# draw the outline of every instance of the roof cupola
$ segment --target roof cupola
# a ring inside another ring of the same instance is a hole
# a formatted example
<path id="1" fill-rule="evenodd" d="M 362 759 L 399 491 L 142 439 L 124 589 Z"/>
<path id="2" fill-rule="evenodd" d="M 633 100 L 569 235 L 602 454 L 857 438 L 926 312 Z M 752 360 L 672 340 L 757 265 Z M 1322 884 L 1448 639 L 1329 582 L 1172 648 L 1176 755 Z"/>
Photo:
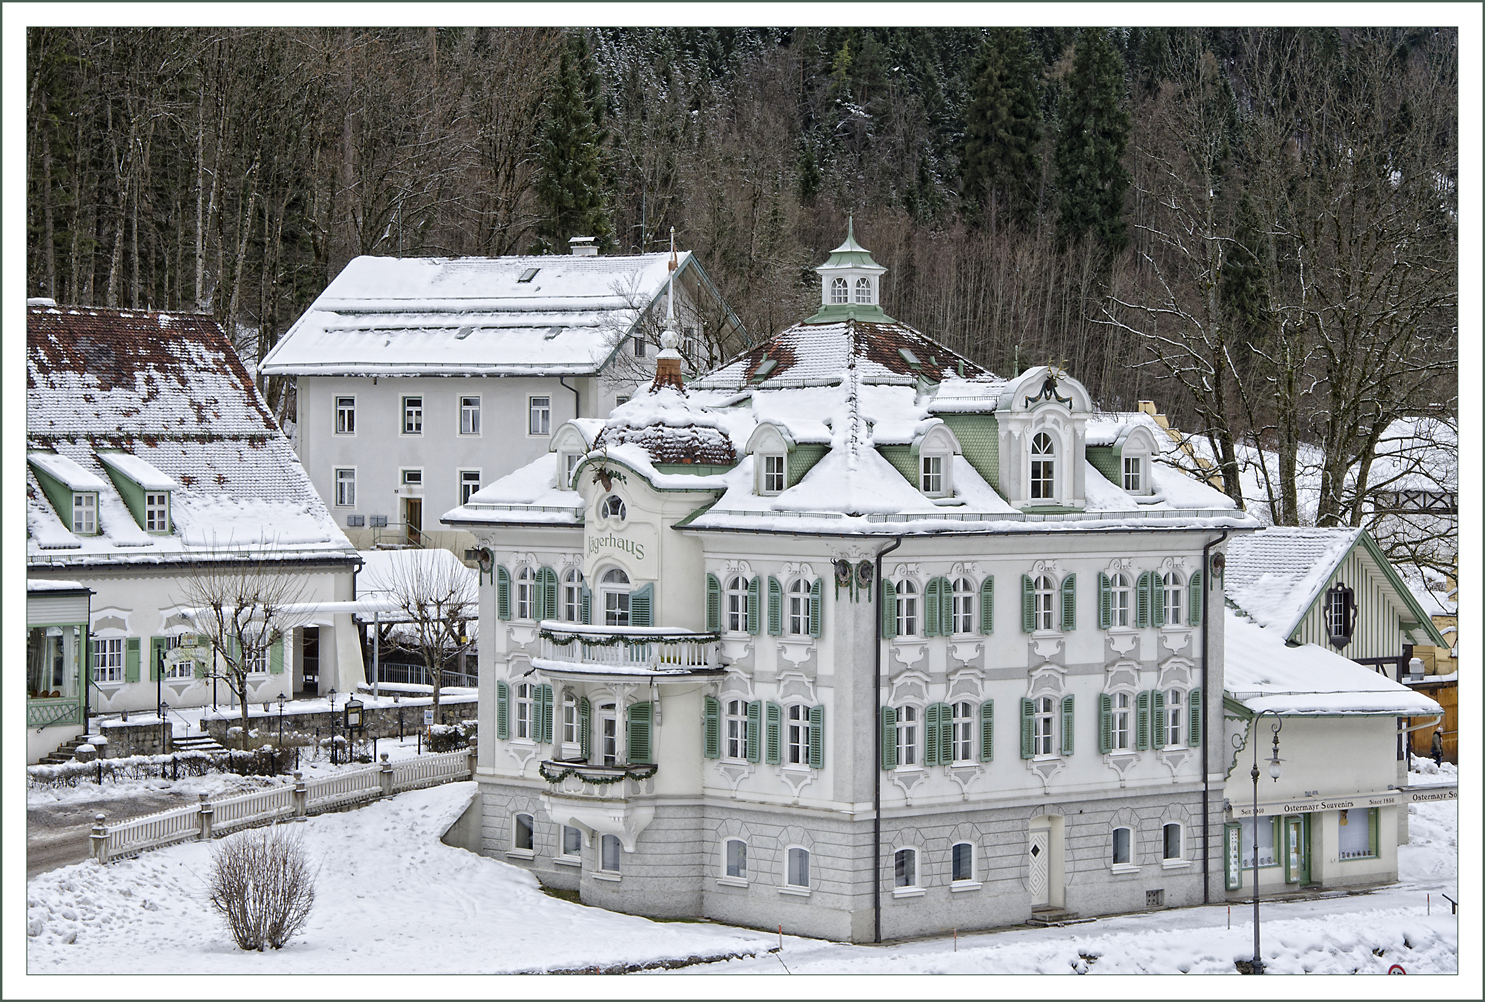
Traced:
<path id="1" fill-rule="evenodd" d="M 868 251 L 855 240 L 853 228 L 853 217 L 848 217 L 848 231 L 845 241 L 833 251 L 824 263 L 815 269 L 821 277 L 821 307 L 805 323 L 837 322 L 848 319 L 857 319 L 872 322 L 894 322 L 880 308 L 880 277 L 888 270 L 875 262 Z"/>

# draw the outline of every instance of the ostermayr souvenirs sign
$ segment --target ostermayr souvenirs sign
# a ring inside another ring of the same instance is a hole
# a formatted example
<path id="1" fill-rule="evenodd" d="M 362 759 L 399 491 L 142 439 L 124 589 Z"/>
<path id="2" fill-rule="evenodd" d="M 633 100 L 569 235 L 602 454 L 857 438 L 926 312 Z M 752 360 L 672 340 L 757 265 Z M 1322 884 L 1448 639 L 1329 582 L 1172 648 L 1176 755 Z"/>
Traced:
<path id="1" fill-rule="evenodd" d="M 1457 800 L 1457 786 L 1386 790 L 1379 792 L 1325 798 L 1317 797 L 1258 804 L 1256 814 L 1253 805 L 1232 804 L 1230 811 L 1232 817 L 1243 818 L 1258 816 L 1291 815 L 1322 811 L 1360 809 L 1417 803 Z"/>

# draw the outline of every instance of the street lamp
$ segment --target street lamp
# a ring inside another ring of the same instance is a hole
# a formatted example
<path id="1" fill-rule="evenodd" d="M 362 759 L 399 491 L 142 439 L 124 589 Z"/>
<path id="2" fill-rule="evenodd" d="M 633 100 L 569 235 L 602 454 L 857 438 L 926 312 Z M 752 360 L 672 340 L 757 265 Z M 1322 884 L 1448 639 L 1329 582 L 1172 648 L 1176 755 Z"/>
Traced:
<path id="1" fill-rule="evenodd" d="M 328 696 L 330 704 L 329 724 L 330 730 L 331 752 L 331 764 L 334 765 L 338 764 L 335 742 L 335 719 L 334 706 L 336 691 L 333 687 L 329 689 Z"/>
<path id="2" fill-rule="evenodd" d="M 279 717 L 280 721 L 279 730 L 279 747 L 282 748 L 282 740 L 283 714 L 286 701 L 285 695 L 281 692 L 277 698 L 279 710 Z"/>
<path id="3" fill-rule="evenodd" d="M 161 754 L 167 754 L 167 741 L 166 734 L 169 724 L 166 716 L 168 709 L 168 704 L 162 699 L 159 704 L 158 711 L 161 721 L 162 730 L 161 737 Z"/>
<path id="4" fill-rule="evenodd" d="M 1260 910 L 1258 823 L 1258 786 L 1259 776 L 1257 737 L 1258 720 L 1263 716 L 1272 714 L 1275 718 L 1272 728 L 1272 749 L 1268 772 L 1276 783 L 1281 775 L 1281 760 L 1278 755 L 1279 733 L 1282 728 L 1282 717 L 1272 708 L 1258 712 L 1253 719 L 1253 764 L 1251 770 L 1251 777 L 1253 785 L 1253 906 L 1254 910 L 1253 931 L 1254 940 L 1252 966 L 1252 974 L 1264 974 L 1264 965 L 1261 959 L 1259 914 Z M 1245 735 L 1235 734 L 1233 738 L 1234 747 L 1240 749 Z"/>

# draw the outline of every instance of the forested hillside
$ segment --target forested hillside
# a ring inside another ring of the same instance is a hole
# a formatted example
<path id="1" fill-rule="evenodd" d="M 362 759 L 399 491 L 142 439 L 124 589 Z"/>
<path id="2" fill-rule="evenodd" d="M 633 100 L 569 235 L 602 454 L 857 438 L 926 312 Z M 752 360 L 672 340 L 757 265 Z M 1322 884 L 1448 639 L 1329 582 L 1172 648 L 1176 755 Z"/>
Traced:
<path id="1" fill-rule="evenodd" d="M 606 254 L 679 246 L 693 250 L 755 339 L 769 336 L 811 311 L 819 292 L 812 268 L 843 238 L 846 214 L 886 272 L 881 296 L 885 310 L 1003 374 L 1046 360 L 1064 361 L 1109 408 L 1152 397 L 1183 429 L 1207 436 L 1235 492 L 1241 447 L 1256 440 L 1276 459 L 1274 520 L 1300 518 L 1290 487 L 1303 443 L 1322 448 L 1320 523 L 1361 524 L 1378 437 L 1393 419 L 1456 409 L 1458 38 L 1452 29 L 540 29 L 101 29 L 56 27 L 28 31 L 28 291 L 64 302 L 209 311 L 235 331 L 249 360 L 265 351 L 352 256 L 564 253 L 569 235 L 597 234 Z M 714 344 L 714 361 L 741 345 Z"/>

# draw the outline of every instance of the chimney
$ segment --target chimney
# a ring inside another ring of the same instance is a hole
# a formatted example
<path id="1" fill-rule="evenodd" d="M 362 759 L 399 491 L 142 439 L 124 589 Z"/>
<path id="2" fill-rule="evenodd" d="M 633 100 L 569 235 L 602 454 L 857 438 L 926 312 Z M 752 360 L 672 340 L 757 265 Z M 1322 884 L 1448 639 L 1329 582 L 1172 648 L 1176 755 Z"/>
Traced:
<path id="1" fill-rule="evenodd" d="M 569 241 L 572 256 L 585 257 L 598 256 L 598 249 L 595 242 L 596 238 L 592 236 L 573 236 Z"/>

